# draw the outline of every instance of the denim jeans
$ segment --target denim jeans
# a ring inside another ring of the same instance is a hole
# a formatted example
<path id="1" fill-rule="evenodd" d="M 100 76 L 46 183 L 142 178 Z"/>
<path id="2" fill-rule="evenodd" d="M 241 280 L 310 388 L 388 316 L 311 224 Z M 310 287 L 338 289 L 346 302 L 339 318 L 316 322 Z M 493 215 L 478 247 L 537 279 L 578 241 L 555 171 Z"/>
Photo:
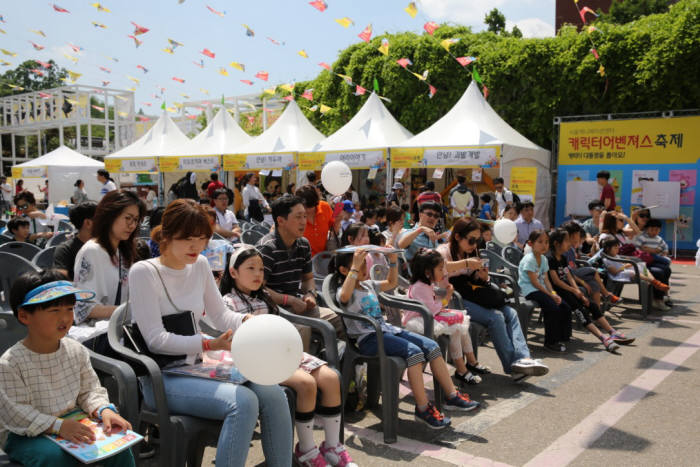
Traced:
<path id="1" fill-rule="evenodd" d="M 493 343 L 498 356 L 503 366 L 503 369 L 506 374 L 511 374 L 511 365 L 521 358 L 529 358 L 530 354 L 520 323 L 517 313 L 511 306 L 505 306 L 500 309 L 488 309 L 470 301 L 464 300 L 467 311 L 472 321 L 476 322 L 486 327 Z"/>
<path id="2" fill-rule="evenodd" d="M 436 358 L 441 356 L 441 352 L 437 343 L 433 340 L 416 333 L 408 331 L 402 331 L 397 334 L 383 333 L 384 347 L 386 355 L 400 357 L 406 360 L 408 367 L 424 361 L 431 361 Z M 360 341 L 358 346 L 360 351 L 366 355 L 373 355 L 377 353 L 377 338 L 376 333 L 372 333 Z"/>
<path id="3" fill-rule="evenodd" d="M 280 386 L 264 386 L 249 382 L 239 385 L 194 377 L 162 374 L 163 382 L 169 409 L 176 414 L 190 415 L 224 422 L 218 440 L 215 464 L 220 467 L 244 466 L 258 416 L 260 415 L 263 451 L 268 466 L 288 467 L 292 461 L 293 438 L 292 423 L 285 393 Z M 155 406 L 150 380 L 143 380 L 144 401 L 151 407 Z"/>
<path id="4" fill-rule="evenodd" d="M 46 467 L 75 467 L 84 465 L 53 442 L 43 436 L 31 437 L 22 436 L 10 433 L 4 449 L 12 460 L 19 462 L 23 465 L 27 466 Z M 107 467 L 135 467 L 135 461 L 130 449 L 100 461 L 100 465 Z"/>

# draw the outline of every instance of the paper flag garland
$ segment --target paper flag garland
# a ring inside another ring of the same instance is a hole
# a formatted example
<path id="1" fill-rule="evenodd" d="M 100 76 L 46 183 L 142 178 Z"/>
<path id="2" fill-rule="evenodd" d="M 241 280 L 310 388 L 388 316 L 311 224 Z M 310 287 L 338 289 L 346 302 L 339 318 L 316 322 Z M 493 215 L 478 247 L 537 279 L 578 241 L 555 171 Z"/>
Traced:
<path id="1" fill-rule="evenodd" d="M 182 84 L 184 84 L 185 80 L 180 78 L 174 77 L 173 76 L 172 80 L 176 81 Z"/>
<path id="2" fill-rule="evenodd" d="M 83 74 L 75 72 L 68 70 L 66 70 L 69 76 L 71 81 L 74 82 L 78 80 L 82 75 Z"/>
<path id="3" fill-rule="evenodd" d="M 363 95 L 366 93 L 366 89 L 359 85 L 356 85 L 356 90 L 354 94 L 357 96 Z"/>
<path id="4" fill-rule="evenodd" d="M 594 56 L 596 60 L 599 60 L 600 58 L 598 53 L 596 49 L 591 47 L 590 52 Z"/>
<path id="5" fill-rule="evenodd" d="M 263 95 L 269 94 L 270 95 L 274 95 L 276 92 L 276 87 L 272 87 L 263 90 Z"/>
<path id="6" fill-rule="evenodd" d="M 43 37 L 46 37 L 46 34 L 41 30 L 30 30 L 30 32 L 32 32 Z"/>
<path id="7" fill-rule="evenodd" d="M 8 84 L 9 87 L 13 89 L 16 89 L 22 91 L 20 90 L 24 90 L 24 88 L 23 87 L 11 84 Z"/>
<path id="8" fill-rule="evenodd" d="M 215 57 L 215 53 L 206 48 L 204 48 L 200 53 L 210 58 L 214 59 Z"/>
<path id="9" fill-rule="evenodd" d="M 467 56 L 463 57 L 457 57 L 456 59 L 459 64 L 464 67 L 468 66 L 471 63 L 477 60 L 477 58 L 472 56 Z"/>
<path id="10" fill-rule="evenodd" d="M 108 68 L 101 66 L 99 66 L 99 69 L 104 72 L 109 73 L 111 73 L 111 70 Z"/>
<path id="11" fill-rule="evenodd" d="M 309 88 L 311 89 L 306 89 L 301 96 L 301 97 L 310 101 L 313 101 L 313 88 Z"/>
<path id="12" fill-rule="evenodd" d="M 480 84 L 483 84 L 483 82 L 475 66 L 472 71 L 472 76 L 474 80 L 475 81 Z"/>
<path id="13" fill-rule="evenodd" d="M 209 94 L 209 91 L 207 89 L 201 88 L 200 87 L 200 92 L 201 92 L 207 95 Z"/>
<path id="14" fill-rule="evenodd" d="M 249 80 L 240 80 L 241 82 L 245 84 L 253 86 L 251 85 L 255 84 L 251 81 Z"/>
<path id="15" fill-rule="evenodd" d="M 55 4 L 52 4 L 53 8 L 56 12 L 63 13 L 70 13 L 69 11 Z"/>
<path id="16" fill-rule="evenodd" d="M 140 115 L 138 115 L 137 118 L 140 121 L 145 122 L 151 120 L 148 117 Z"/>
<path id="17" fill-rule="evenodd" d="M 261 72 L 256 73 L 255 77 L 264 81 L 268 81 L 269 76 L 268 72 L 264 71 L 259 71 Z"/>
<path id="18" fill-rule="evenodd" d="M 401 67 L 405 68 L 409 65 L 413 65 L 412 61 L 410 59 L 406 58 L 402 58 L 396 61 Z"/>
<path id="19" fill-rule="evenodd" d="M 17 53 L 12 52 L 5 49 L 0 49 L 0 53 L 1 52 L 5 55 L 13 57 L 16 57 L 17 55 Z"/>
<path id="20" fill-rule="evenodd" d="M 193 61 L 192 63 L 201 68 L 204 68 L 204 63 L 203 59 L 200 59 L 200 62 L 197 62 Z"/>
<path id="21" fill-rule="evenodd" d="M 483 89 L 483 94 L 485 99 L 488 99 L 489 94 L 489 90 L 484 84 Z"/>
<path id="22" fill-rule="evenodd" d="M 323 12 L 327 9 L 327 5 L 325 1 L 319 0 L 315 0 L 308 3 L 310 4 L 310 5 L 321 12 Z"/>
<path id="23" fill-rule="evenodd" d="M 134 25 L 135 29 L 133 35 L 135 35 L 135 36 L 147 33 L 149 30 L 148 28 L 141 26 L 132 21 L 131 20 L 131 24 Z"/>
<path id="24" fill-rule="evenodd" d="M 229 74 L 226 68 L 222 67 L 218 70 L 219 74 L 220 74 L 224 76 L 229 76 Z"/>
<path id="25" fill-rule="evenodd" d="M 372 33 L 372 26 L 370 23 L 359 35 L 358 33 L 358 37 L 362 39 L 364 42 L 369 43 L 371 39 Z"/>
<path id="26" fill-rule="evenodd" d="M 78 53 L 84 50 L 83 47 L 78 46 L 70 43 L 68 43 L 68 46 L 74 51 L 72 52 Z"/>
<path id="27" fill-rule="evenodd" d="M 331 66 L 324 62 L 320 62 L 318 65 L 325 69 L 329 71 L 331 71 Z"/>
<path id="28" fill-rule="evenodd" d="M 4 60 L 0 59 L 0 65 L 5 66 L 9 66 L 13 64 L 10 62 L 8 62 Z"/>
<path id="29" fill-rule="evenodd" d="M 51 68 L 52 64 L 48 62 L 44 62 L 36 59 L 34 61 L 44 68 L 47 69 Z"/>
<path id="30" fill-rule="evenodd" d="M 324 114 L 331 110 L 332 110 L 332 108 L 323 104 L 320 105 L 320 110 L 321 114 Z"/>
<path id="31" fill-rule="evenodd" d="M 335 74 L 343 79 L 346 84 L 350 85 L 354 84 L 353 83 L 352 77 L 338 73 L 335 73 Z"/>
<path id="32" fill-rule="evenodd" d="M 134 77 L 128 76 L 127 74 L 127 79 L 131 80 L 132 81 L 137 84 L 140 84 L 140 80 Z"/>
<path id="33" fill-rule="evenodd" d="M 68 54 L 64 53 L 63 52 L 63 56 L 68 59 L 72 61 L 77 64 L 79 60 L 77 57 L 74 57 Z"/>
<path id="34" fill-rule="evenodd" d="M 101 23 L 100 23 L 93 21 L 90 23 L 95 27 L 105 29 L 107 28 L 107 26 Z"/>
<path id="35" fill-rule="evenodd" d="M 598 17 L 598 13 L 597 15 L 594 10 L 593 10 L 587 6 L 583 6 L 579 11 L 580 16 L 583 23 L 585 24 L 586 22 L 585 16 L 587 12 L 588 13 L 592 14 L 596 17 Z"/>
<path id="36" fill-rule="evenodd" d="M 245 24 L 241 25 L 246 29 L 246 36 L 250 37 L 254 37 L 255 36 L 255 32 L 247 25 Z"/>
<path id="37" fill-rule="evenodd" d="M 30 69 L 29 71 L 35 74 L 35 75 L 43 77 L 44 76 L 44 72 L 38 69 Z"/>
<path id="38" fill-rule="evenodd" d="M 429 84 L 428 83 L 429 89 L 429 98 L 431 98 L 436 94 L 437 90 L 435 87 Z"/>
<path id="39" fill-rule="evenodd" d="M 339 24 L 345 28 L 348 28 L 351 24 L 355 24 L 354 23 L 351 19 L 347 17 L 344 17 L 342 18 L 334 20 Z"/>
<path id="40" fill-rule="evenodd" d="M 5 23 L 6 23 L 6 20 L 5 20 L 3 15 L 0 15 L 0 22 Z"/>
<path id="41" fill-rule="evenodd" d="M 291 93 L 295 92 L 294 91 L 295 84 L 291 83 L 293 84 L 283 84 L 278 86 L 278 87 Z"/>
<path id="42" fill-rule="evenodd" d="M 40 51 L 44 49 L 45 47 L 41 45 L 35 43 L 31 41 L 27 41 L 32 45 L 35 50 Z"/>
<path id="43" fill-rule="evenodd" d="M 90 5 L 94 7 L 99 11 L 107 13 L 110 13 L 110 10 L 105 7 L 99 3 L 94 3 Z"/>
<path id="44" fill-rule="evenodd" d="M 381 53 L 386 56 L 388 56 L 389 50 L 389 43 L 388 39 L 382 39 L 382 43 L 380 47 L 379 46 L 377 50 Z"/>
<path id="45" fill-rule="evenodd" d="M 101 112 L 104 112 L 104 107 L 99 106 L 95 105 L 91 105 L 92 108 Z"/>
<path id="46" fill-rule="evenodd" d="M 5 34 L 6 34 L 6 31 L 2 29 L 0 29 L 0 33 Z"/>
<path id="47" fill-rule="evenodd" d="M 403 10 L 413 18 L 415 18 L 418 12 L 418 10 L 415 2 L 410 2 L 408 6 Z"/>
<path id="48" fill-rule="evenodd" d="M 271 37 L 267 36 L 266 39 L 268 39 L 272 44 L 280 46 L 286 44 L 283 42 L 278 41 Z"/>
<path id="49" fill-rule="evenodd" d="M 140 69 L 145 73 L 143 74 L 148 73 L 149 70 L 145 67 L 144 66 L 139 64 L 139 65 L 136 66 L 137 69 Z"/>
<path id="50" fill-rule="evenodd" d="M 431 21 L 424 24 L 424 29 L 428 34 L 433 35 L 433 34 L 439 27 L 440 26 L 436 23 Z"/>
<path id="51" fill-rule="evenodd" d="M 208 5 L 206 5 L 206 8 L 211 12 L 223 18 L 226 13 L 225 11 L 221 12 L 218 11 Z"/>
<path id="52" fill-rule="evenodd" d="M 605 75 L 605 67 L 602 65 L 601 64 L 597 72 L 602 77 L 606 76 Z"/>
<path id="53" fill-rule="evenodd" d="M 134 40 L 135 46 L 137 49 L 143 42 L 143 41 L 137 38 L 133 35 L 126 36 Z"/>
<path id="54" fill-rule="evenodd" d="M 53 95 L 49 93 L 39 92 L 38 94 L 41 98 L 45 99 L 53 97 Z"/>
<path id="55" fill-rule="evenodd" d="M 243 72 L 245 72 L 245 65 L 241 63 L 236 62 L 232 62 L 231 61 L 230 66 L 239 70 Z"/>
<path id="56" fill-rule="evenodd" d="M 461 40 L 458 38 L 448 38 L 440 42 L 440 44 L 445 50 L 449 52 L 450 51 L 450 47 Z"/>
<path id="57" fill-rule="evenodd" d="M 309 58 L 309 57 L 306 51 L 302 49 L 302 50 L 299 51 L 298 54 L 299 55 L 304 58 Z"/>

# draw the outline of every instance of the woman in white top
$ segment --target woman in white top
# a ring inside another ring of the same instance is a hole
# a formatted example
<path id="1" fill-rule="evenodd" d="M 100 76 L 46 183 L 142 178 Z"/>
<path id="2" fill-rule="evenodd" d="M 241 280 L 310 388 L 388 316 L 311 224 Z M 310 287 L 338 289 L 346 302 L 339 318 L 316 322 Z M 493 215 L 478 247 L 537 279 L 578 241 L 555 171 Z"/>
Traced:
<path id="1" fill-rule="evenodd" d="M 264 218 L 263 213 L 265 211 L 269 211 L 269 205 L 257 186 L 258 181 L 259 179 L 257 174 L 253 173 L 246 174 L 246 183 L 242 192 L 243 205 L 245 209 L 245 217 L 252 218 L 261 222 Z"/>
<path id="2" fill-rule="evenodd" d="M 88 201 L 88 196 L 85 187 L 84 180 L 78 179 L 74 185 L 75 189 L 74 190 L 72 202 L 77 205 L 78 204 Z"/>
<path id="3" fill-rule="evenodd" d="M 160 245 L 161 257 L 136 263 L 128 274 L 131 285 L 129 301 L 132 315 L 151 352 L 168 355 L 187 355 L 187 361 L 195 361 L 205 351 L 230 350 L 233 332 L 250 316 L 229 310 L 217 288 L 207 260 L 201 253 L 213 233 L 206 209 L 189 199 L 180 199 L 171 203 L 164 212 L 161 225 L 153 229 L 152 238 Z M 173 412 L 224 421 L 217 445 L 216 466 L 244 466 L 258 415 L 261 420 L 262 444 L 268 466 L 290 466 L 292 458 L 292 425 L 285 394 L 278 385 L 263 386 L 250 382 L 238 384 L 187 376 L 170 376 L 163 373 L 163 383 L 169 409 Z M 164 327 L 162 316 L 178 313 L 174 307 L 192 312 L 197 324 L 205 313 L 216 328 L 225 332 L 215 339 L 207 338 L 198 333 L 194 335 L 181 335 L 169 332 Z M 152 389 L 145 383 L 144 396 L 146 404 L 154 407 Z"/>
<path id="4" fill-rule="evenodd" d="M 135 238 L 140 222 L 145 214 L 145 206 L 135 193 L 125 190 L 117 190 L 107 193 L 97 205 L 92 225 L 92 238 L 85 243 L 77 253 L 74 268 L 74 280 L 77 287 L 95 292 L 94 300 L 87 302 L 78 302 L 74 308 L 74 323 L 70 335 L 80 341 L 96 352 L 109 354 L 111 351 L 106 338 L 106 324 L 116 307 L 126 301 L 128 285 L 127 277 L 129 268 L 136 261 Z"/>

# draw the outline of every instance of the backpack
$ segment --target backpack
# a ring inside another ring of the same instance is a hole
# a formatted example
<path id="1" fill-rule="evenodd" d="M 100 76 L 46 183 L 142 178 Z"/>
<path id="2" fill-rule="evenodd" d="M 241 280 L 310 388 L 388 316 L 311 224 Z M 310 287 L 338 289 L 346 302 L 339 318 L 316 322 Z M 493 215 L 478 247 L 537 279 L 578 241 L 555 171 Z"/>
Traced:
<path id="1" fill-rule="evenodd" d="M 522 204 L 520 199 L 518 195 L 516 193 L 512 192 L 511 192 L 513 199 L 513 205 L 516 206 L 516 207 L 521 205 Z"/>

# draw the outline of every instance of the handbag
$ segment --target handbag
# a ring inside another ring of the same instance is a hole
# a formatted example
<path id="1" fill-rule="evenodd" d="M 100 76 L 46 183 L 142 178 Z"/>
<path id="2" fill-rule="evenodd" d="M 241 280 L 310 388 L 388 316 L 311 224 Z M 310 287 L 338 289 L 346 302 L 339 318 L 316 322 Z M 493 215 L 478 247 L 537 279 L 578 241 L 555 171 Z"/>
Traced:
<path id="1" fill-rule="evenodd" d="M 506 294 L 498 288 L 487 282 L 480 281 L 475 278 L 471 279 L 465 275 L 460 275 L 449 278 L 449 281 L 465 300 L 471 302 L 488 309 L 499 309 L 506 305 Z"/>
<path id="2" fill-rule="evenodd" d="M 433 316 L 435 320 L 447 324 L 448 326 L 456 324 L 461 324 L 464 319 L 464 313 L 458 310 L 448 309 L 443 309 Z"/>
<path id="3" fill-rule="evenodd" d="M 654 258 L 652 254 L 641 250 L 635 250 L 633 255 L 643 261 L 646 265 L 650 265 L 654 260 Z"/>
<path id="4" fill-rule="evenodd" d="M 122 327 L 124 339 L 124 344 L 133 351 L 151 358 L 162 368 L 173 365 L 176 362 L 185 360 L 188 355 L 168 355 L 152 352 L 149 348 L 136 322 L 132 323 L 122 323 Z M 197 328 L 193 313 L 190 311 L 181 311 L 173 302 L 157 267 L 149 261 L 145 262 L 149 264 L 156 270 L 168 300 L 177 313 L 163 316 L 161 317 L 165 330 L 170 333 L 186 336 L 191 336 L 197 334 Z M 128 313 L 124 313 L 125 320 Z"/>

